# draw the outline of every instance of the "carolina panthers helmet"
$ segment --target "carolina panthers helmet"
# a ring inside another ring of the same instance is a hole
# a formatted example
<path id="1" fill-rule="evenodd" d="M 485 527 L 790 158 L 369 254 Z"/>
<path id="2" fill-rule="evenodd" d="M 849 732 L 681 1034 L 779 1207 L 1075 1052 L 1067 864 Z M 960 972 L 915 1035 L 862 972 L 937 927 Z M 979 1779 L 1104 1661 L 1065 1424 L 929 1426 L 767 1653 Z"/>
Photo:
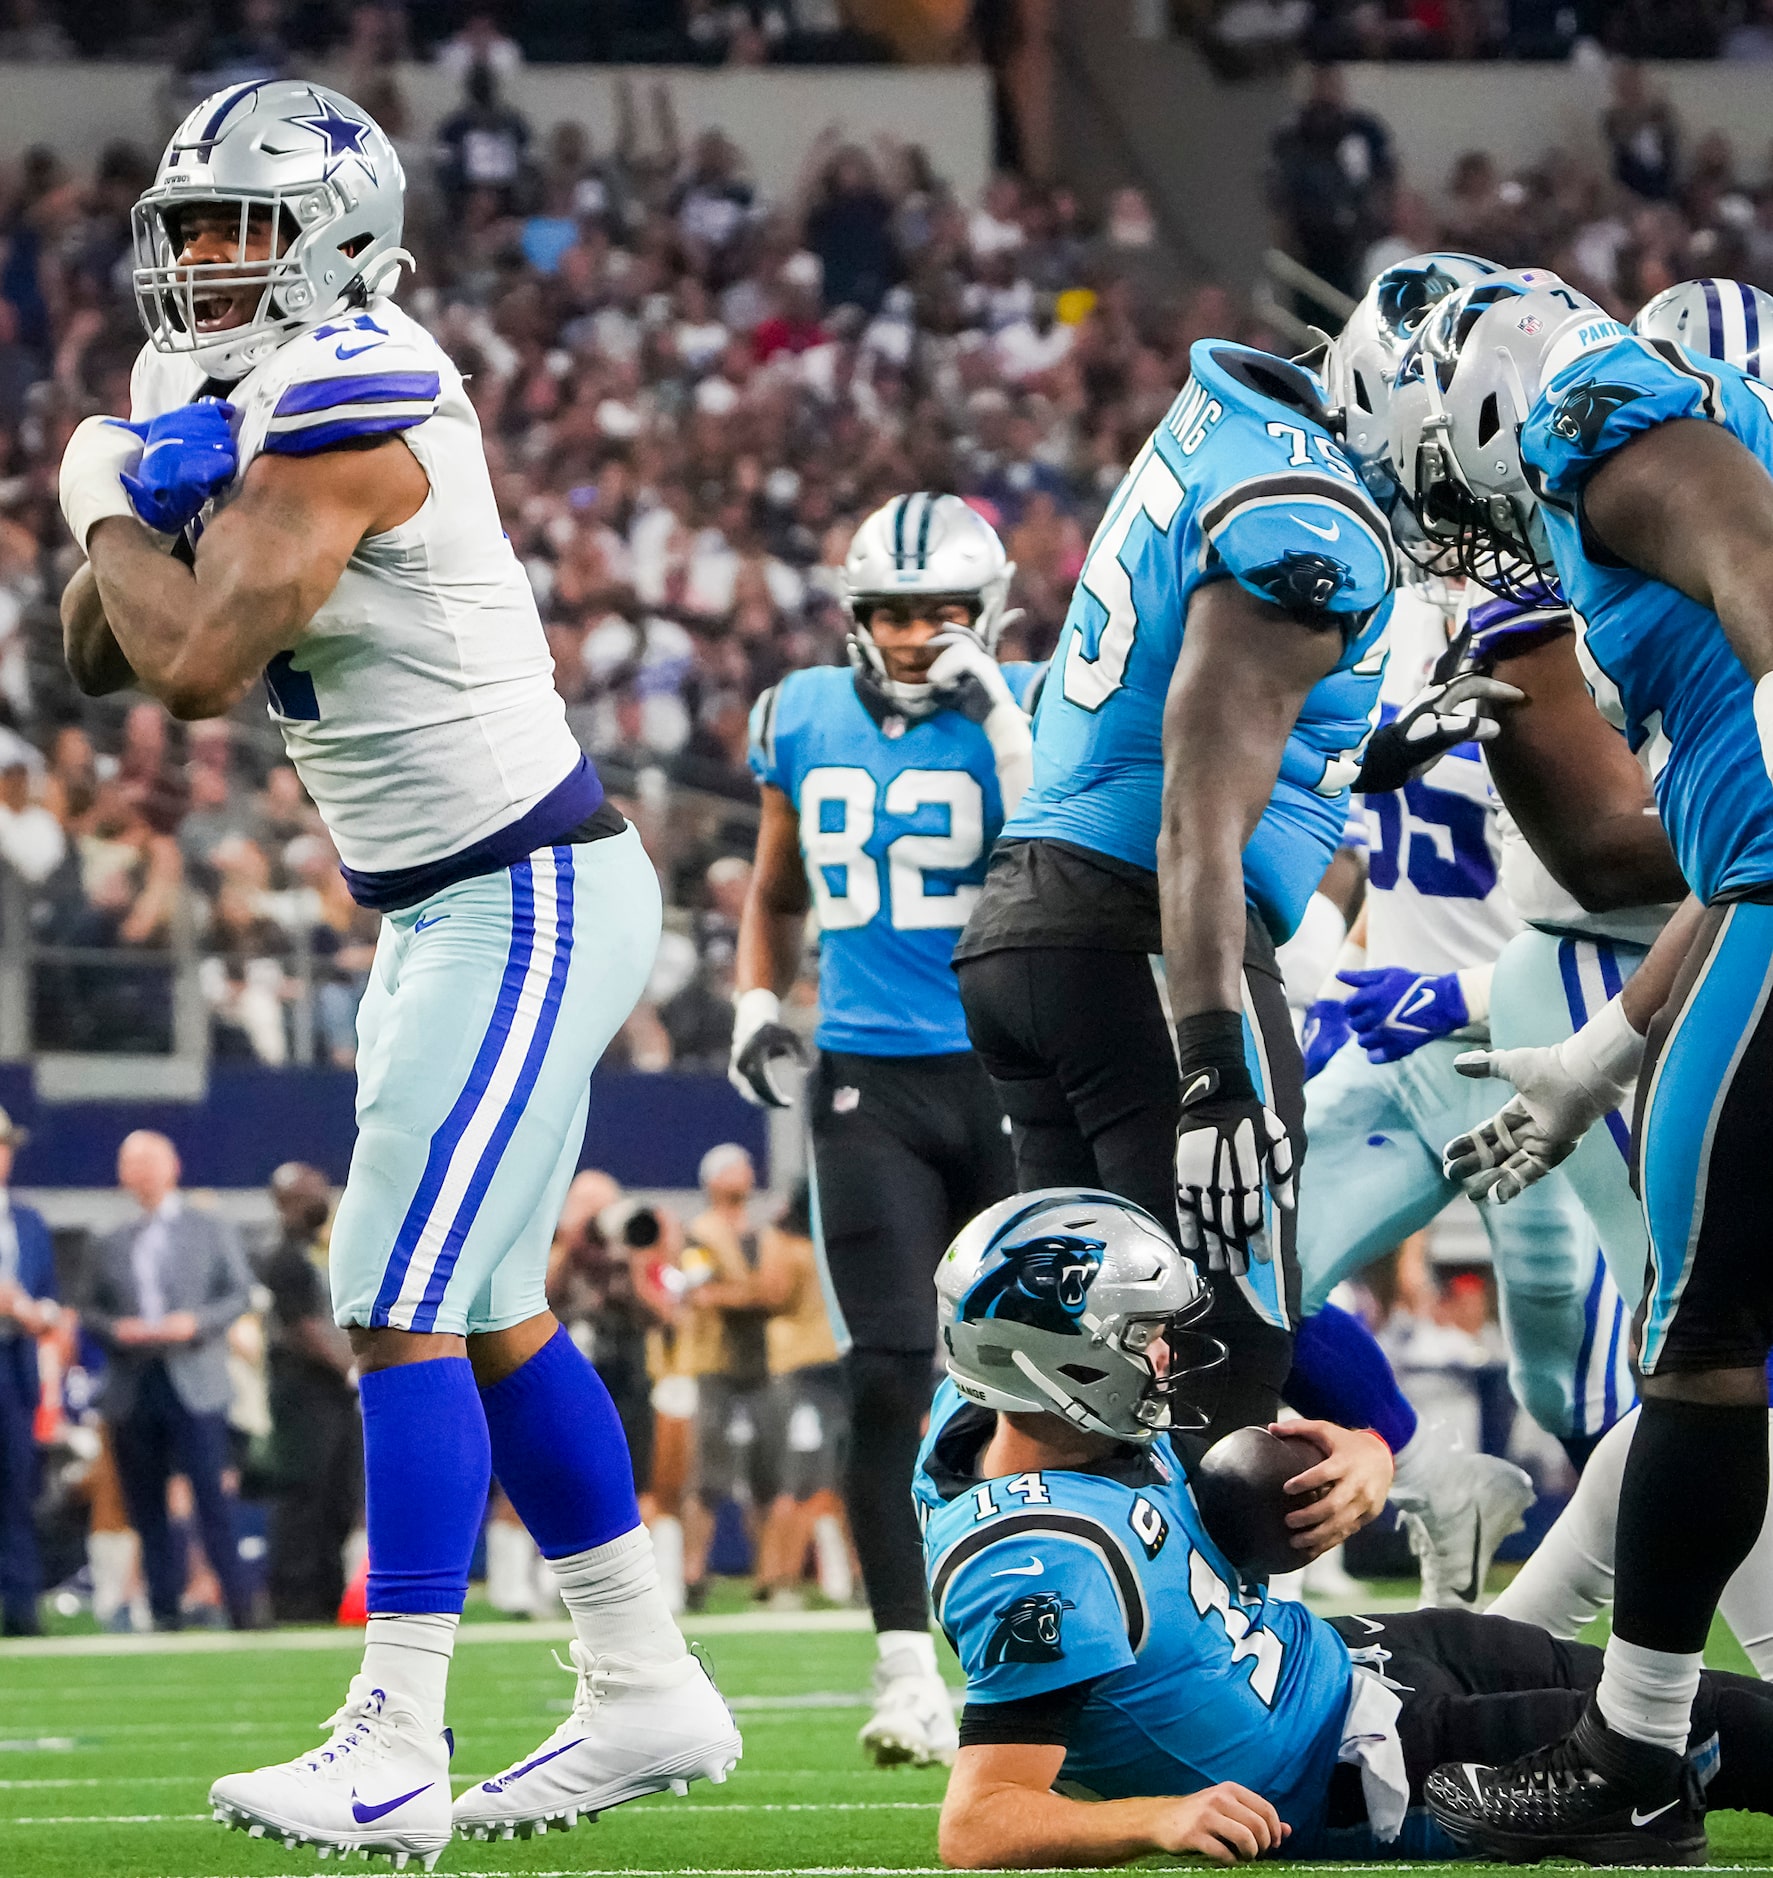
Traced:
<path id="1" fill-rule="evenodd" d="M 1747 283 L 1717 276 L 1680 283 L 1663 291 L 1644 306 L 1631 322 L 1631 330 L 1644 338 L 1674 342 L 1693 354 L 1726 362 L 1759 379 L 1773 377 L 1773 358 L 1763 364 L 1763 339 L 1773 343 L 1773 296 Z"/>
<path id="2" fill-rule="evenodd" d="M 402 239 L 405 177 L 390 139 L 362 110 L 335 90 L 303 81 L 280 80 L 236 85 L 201 102 L 174 132 L 154 181 L 133 208 L 134 282 L 139 314 L 156 350 L 191 355 L 213 377 L 236 380 L 294 335 L 349 306 L 360 307 L 391 291 L 401 264 L 412 265 Z M 276 233 L 273 255 L 264 260 L 179 266 L 183 217 L 191 208 L 219 204 L 238 212 L 242 257 L 251 213 L 265 210 Z M 257 310 L 241 325 L 204 334 L 197 308 L 207 286 L 259 289 Z"/>
<path id="3" fill-rule="evenodd" d="M 1396 520 L 1398 484 L 1390 453 L 1390 405 L 1393 382 L 1408 344 L 1438 304 L 1467 285 L 1504 272 L 1497 264 L 1463 253 L 1436 251 L 1413 256 L 1379 272 L 1325 354 L 1322 372 L 1329 403 L 1340 420 L 1344 442 L 1369 490 L 1387 517 Z"/>
<path id="4" fill-rule="evenodd" d="M 972 609 L 971 635 L 992 655 L 1008 619 L 1007 598 L 1015 571 L 996 532 L 975 509 L 955 495 L 918 492 L 897 497 L 868 517 L 857 530 L 844 566 L 845 593 L 855 621 L 846 641 L 850 659 L 907 716 L 925 715 L 935 708 L 928 684 L 894 681 L 869 630 L 869 613 L 879 604 L 916 596 L 937 604 L 956 601 Z"/>
<path id="5" fill-rule="evenodd" d="M 1013 1196 L 978 1215 L 951 1244 L 937 1269 L 938 1319 L 949 1374 L 965 1397 L 990 1409 L 1061 1415 L 1076 1425 L 1124 1441 L 1143 1442 L 1171 1429 L 1203 1426 L 1208 1415 L 1181 1391 L 1224 1362 L 1224 1345 L 1187 1328 L 1211 1308 L 1211 1292 L 1162 1226 L 1142 1209 L 1106 1192 L 1058 1188 Z M 1170 1357 L 1161 1376 L 1147 1353 L 1161 1335 Z"/>
<path id="6" fill-rule="evenodd" d="M 1520 457 L 1519 433 L 1544 385 L 1583 353 L 1628 337 L 1628 329 L 1552 273 L 1522 269 L 1479 282 L 1442 301 L 1411 342 L 1398 371 L 1392 397 L 1392 450 L 1404 499 L 1424 537 L 1450 552 L 1456 570 L 1493 591 L 1520 598 L 1557 580 L 1536 496 Z"/>

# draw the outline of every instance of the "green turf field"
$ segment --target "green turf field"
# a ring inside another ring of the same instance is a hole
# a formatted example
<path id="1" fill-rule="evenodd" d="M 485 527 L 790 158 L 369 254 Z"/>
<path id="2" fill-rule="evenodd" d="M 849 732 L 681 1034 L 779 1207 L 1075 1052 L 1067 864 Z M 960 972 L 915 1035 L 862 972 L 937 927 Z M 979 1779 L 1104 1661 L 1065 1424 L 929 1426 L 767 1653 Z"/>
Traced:
<path id="1" fill-rule="evenodd" d="M 293 1632 L 271 1645 L 229 1638 L 145 1639 L 130 1654 L 66 1654 L 107 1647 L 107 1639 L 65 1639 L 51 1655 L 0 1647 L 0 1878 L 229 1878 L 235 1874 L 317 1875 L 337 1869 L 310 1854 L 250 1840 L 208 1821 L 204 1793 L 216 1774 L 287 1757 L 313 1744 L 354 1666 L 357 1637 Z M 707 1623 L 702 1643 L 745 1731 L 745 1761 L 724 1788 L 696 1783 L 687 1799 L 658 1798 L 632 1803 L 570 1833 L 511 1843 L 456 1842 L 442 1855 L 439 1874 L 723 1873 L 765 1878 L 791 1874 L 931 1872 L 941 1774 L 870 1769 L 855 1748 L 872 1656 L 872 1637 L 854 1628 L 731 1632 L 730 1618 Z M 458 1786 L 488 1776 L 533 1746 L 566 1712 L 572 1683 L 551 1661 L 549 1637 L 527 1627 L 474 1625 L 458 1648 L 450 1695 Z M 1726 1868 L 1773 1867 L 1773 1823 L 1727 1814 L 1713 1819 L 1713 1859 Z M 1716 1660 L 1741 1664 L 1726 1637 Z"/>

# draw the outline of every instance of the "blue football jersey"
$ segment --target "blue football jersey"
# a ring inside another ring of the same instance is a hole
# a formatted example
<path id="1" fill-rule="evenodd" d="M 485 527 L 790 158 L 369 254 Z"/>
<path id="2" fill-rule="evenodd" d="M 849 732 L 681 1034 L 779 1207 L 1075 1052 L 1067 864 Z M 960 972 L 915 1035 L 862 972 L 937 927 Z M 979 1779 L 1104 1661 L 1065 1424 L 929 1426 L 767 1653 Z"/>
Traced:
<path id="1" fill-rule="evenodd" d="M 1098 530 L 1079 579 L 1036 716 L 1033 783 L 1006 829 L 1006 836 L 1056 839 L 1155 871 L 1163 776 L 1162 719 L 1193 593 L 1207 582 L 1233 578 L 1261 600 L 1316 615 L 1344 641 L 1337 668 L 1309 693 L 1286 747 L 1274 795 L 1244 853 L 1247 897 L 1278 943 L 1290 935 L 1340 840 L 1347 816 L 1348 786 L 1373 723 L 1384 656 L 1384 620 L 1395 571 L 1390 535 L 1339 445 L 1290 395 L 1319 401 L 1317 383 L 1301 370 L 1246 348 L 1208 339 L 1191 348 L 1191 379 L 1128 471 Z"/>
<path id="2" fill-rule="evenodd" d="M 1585 549 L 1578 503 L 1585 480 L 1609 454 L 1657 424 L 1691 418 L 1723 425 L 1763 463 L 1773 469 L 1773 389 L 1721 362 L 1696 360 L 1674 344 L 1631 337 L 1580 358 L 1549 383 L 1522 429 L 1521 456 L 1541 481 L 1543 511 L 1563 591 L 1577 615 L 1587 673 L 1603 712 L 1622 724 L 1634 752 L 1663 734 L 1670 750 L 1654 784 L 1663 822 L 1689 886 L 1706 902 L 1773 882 L 1773 794 L 1753 719 L 1753 684 L 1712 611 L 1635 569 L 1594 559 Z"/>
<path id="3" fill-rule="evenodd" d="M 1227 1779 L 1267 1796 L 1294 1832 L 1290 1853 L 1308 1850 L 1322 1831 L 1331 1771 L 1336 1763 L 1351 1686 L 1351 1657 L 1338 1634 L 1301 1604 L 1246 1588 L 1204 1530 L 1179 1457 L 1166 1438 L 1125 1454 L 1112 1473 L 1048 1471 L 978 1481 L 973 1460 L 993 1421 L 945 1381 L 935 1399 L 914 1482 L 933 1608 L 965 1671 L 969 1705 L 1016 1701 L 1096 1678 L 1069 1745 L 1061 1776 L 1103 1798 L 1186 1794 Z"/>
<path id="4" fill-rule="evenodd" d="M 916 720 L 888 719 L 902 734 L 891 736 L 862 703 L 849 668 L 819 667 L 792 672 L 759 698 L 751 717 L 750 766 L 760 781 L 782 790 L 798 813 L 803 858 L 821 934 L 819 1047 L 826 1050 L 884 1056 L 955 1054 L 970 1048 L 952 963 L 955 941 L 977 898 L 990 849 L 1003 825 L 1003 800 L 991 750 L 983 729 L 953 710 Z M 1013 694 L 1025 700 L 1041 667 L 1016 663 L 1003 668 Z"/>

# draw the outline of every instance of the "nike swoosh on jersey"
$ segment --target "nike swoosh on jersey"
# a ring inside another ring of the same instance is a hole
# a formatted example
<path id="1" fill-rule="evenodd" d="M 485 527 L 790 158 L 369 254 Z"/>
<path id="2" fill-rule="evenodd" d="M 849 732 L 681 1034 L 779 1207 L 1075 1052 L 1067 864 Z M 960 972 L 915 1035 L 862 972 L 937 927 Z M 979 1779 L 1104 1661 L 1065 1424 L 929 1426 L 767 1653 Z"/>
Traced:
<path id="1" fill-rule="evenodd" d="M 1294 514 L 1289 517 L 1307 531 L 1329 542 L 1334 542 L 1339 539 L 1340 531 L 1339 524 L 1333 521 L 1327 528 L 1318 526 Z"/>
<path id="2" fill-rule="evenodd" d="M 341 343 L 335 350 L 335 358 L 342 361 L 356 357 L 381 344 L 382 340 L 377 339 L 355 347 L 347 348 Z"/>
<path id="3" fill-rule="evenodd" d="M 434 1782 L 427 1782 L 412 1791 L 376 1805 L 366 1805 L 357 1799 L 353 1790 L 352 1809 L 354 1819 L 360 1824 L 367 1824 L 378 1820 L 430 1789 Z"/>
<path id="4" fill-rule="evenodd" d="M 994 1578 L 1002 1576 L 1019 1575 L 1039 1575 L 1044 1569 L 1042 1561 L 1036 1558 L 1028 1566 L 1005 1568 L 989 1575 Z"/>
<path id="5" fill-rule="evenodd" d="M 1634 1827 L 1645 1826 L 1680 1803 L 1677 1798 L 1647 1813 L 1641 1813 L 1634 1807 L 1631 1816 L 1631 1822 Z"/>

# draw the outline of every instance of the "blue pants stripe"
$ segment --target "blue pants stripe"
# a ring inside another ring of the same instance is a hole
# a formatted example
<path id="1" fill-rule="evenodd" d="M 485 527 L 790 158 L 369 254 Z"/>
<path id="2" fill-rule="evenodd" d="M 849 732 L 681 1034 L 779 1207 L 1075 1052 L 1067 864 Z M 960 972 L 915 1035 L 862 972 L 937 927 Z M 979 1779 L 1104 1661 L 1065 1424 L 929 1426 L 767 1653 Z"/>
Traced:
<path id="1" fill-rule="evenodd" d="M 556 905 L 553 955 L 543 1005 L 514 1088 L 476 1166 L 475 1172 L 441 1247 L 422 1300 L 413 1316 L 414 1331 L 431 1331 L 464 1242 L 534 1087 L 555 1028 L 570 964 L 573 929 L 573 866 L 570 846 L 554 848 Z"/>
<path id="2" fill-rule="evenodd" d="M 1573 1397 L 1573 1435 L 1582 1436 L 1592 1432 L 1587 1426 L 1587 1403 L 1590 1366 L 1598 1324 L 1605 1272 L 1604 1263 L 1597 1258 L 1593 1275 L 1584 1304 L 1584 1327 L 1576 1363 Z"/>
<path id="3" fill-rule="evenodd" d="M 1577 941 L 1567 937 L 1559 942 L 1558 958 L 1572 1029 L 1581 1029 L 1590 1015 L 1581 982 L 1577 953 Z M 1617 995 L 1622 983 L 1611 948 L 1597 941 L 1594 947 L 1609 998 Z M 1621 1155 L 1629 1165 L 1631 1154 L 1629 1130 L 1618 1110 L 1611 1110 L 1603 1120 Z"/>
<path id="4" fill-rule="evenodd" d="M 496 1005 L 463 1091 L 431 1141 L 424 1173 L 395 1241 L 370 1322 L 384 1328 L 400 1295 L 411 1260 L 435 1206 L 455 1150 L 483 1098 L 514 1023 L 534 944 L 534 902 L 531 865 L 526 859 L 509 869 L 512 898 L 512 937 Z"/>

